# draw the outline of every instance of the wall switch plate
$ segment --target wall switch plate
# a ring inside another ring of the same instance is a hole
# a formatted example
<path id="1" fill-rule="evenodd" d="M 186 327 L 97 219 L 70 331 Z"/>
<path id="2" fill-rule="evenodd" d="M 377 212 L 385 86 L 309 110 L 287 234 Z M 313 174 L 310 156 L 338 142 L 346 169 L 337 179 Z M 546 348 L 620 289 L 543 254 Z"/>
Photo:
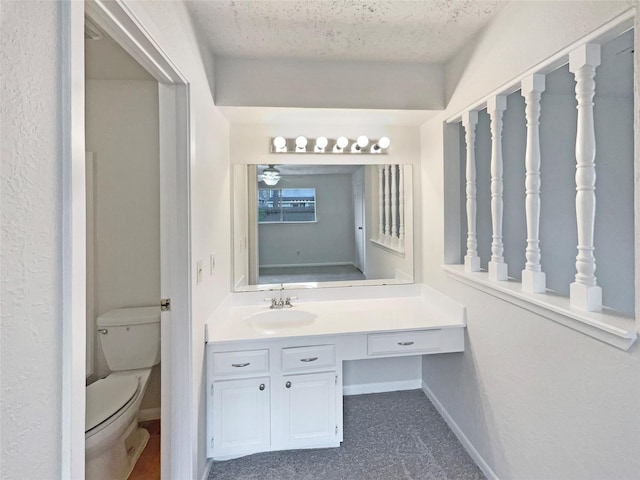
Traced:
<path id="1" fill-rule="evenodd" d="M 215 268 L 215 262 L 216 264 L 215 257 L 215 253 L 211 253 L 210 256 L 210 275 L 213 275 Z"/>
<path id="2" fill-rule="evenodd" d="M 197 260 L 196 265 L 196 284 L 198 285 L 202 282 L 203 276 L 203 265 L 202 260 Z"/>

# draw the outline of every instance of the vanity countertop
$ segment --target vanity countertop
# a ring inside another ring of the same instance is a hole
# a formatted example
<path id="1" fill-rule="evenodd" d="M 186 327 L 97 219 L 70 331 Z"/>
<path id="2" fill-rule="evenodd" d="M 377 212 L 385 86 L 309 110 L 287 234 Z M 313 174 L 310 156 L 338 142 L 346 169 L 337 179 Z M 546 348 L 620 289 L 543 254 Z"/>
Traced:
<path id="1" fill-rule="evenodd" d="M 307 336 L 355 334 L 420 329 L 433 329 L 464 328 L 466 324 L 465 310 L 463 306 L 452 301 L 440 293 L 423 289 L 422 295 L 377 298 L 300 302 L 293 301 L 294 306 L 283 310 L 312 312 L 316 317 L 314 323 L 288 328 L 282 328 L 269 332 L 259 331 L 252 328 L 247 320 L 250 316 L 260 312 L 279 311 L 270 309 L 268 305 L 223 305 L 208 319 L 207 326 L 209 343 L 285 338 Z"/>

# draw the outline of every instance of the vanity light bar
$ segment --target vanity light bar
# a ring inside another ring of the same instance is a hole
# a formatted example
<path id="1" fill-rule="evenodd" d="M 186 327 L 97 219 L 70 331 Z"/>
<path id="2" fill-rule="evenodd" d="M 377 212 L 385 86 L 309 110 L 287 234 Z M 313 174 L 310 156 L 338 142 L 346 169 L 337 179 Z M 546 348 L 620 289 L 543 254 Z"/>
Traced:
<path id="1" fill-rule="evenodd" d="M 270 153 L 325 154 L 387 154 L 390 144 L 390 139 L 387 137 L 382 137 L 377 140 L 373 140 L 363 135 L 354 140 L 343 136 L 333 139 L 322 136 L 314 139 L 301 136 L 290 138 L 279 136 L 270 139 Z"/>

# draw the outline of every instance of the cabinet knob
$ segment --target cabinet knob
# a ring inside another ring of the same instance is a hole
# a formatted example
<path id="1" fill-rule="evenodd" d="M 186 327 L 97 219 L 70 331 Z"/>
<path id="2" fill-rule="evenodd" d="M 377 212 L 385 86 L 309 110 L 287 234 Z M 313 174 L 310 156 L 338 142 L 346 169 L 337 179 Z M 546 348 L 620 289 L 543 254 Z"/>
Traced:
<path id="1" fill-rule="evenodd" d="M 261 391 L 265 390 L 265 384 L 263 383 L 264 384 L 260 384 L 259 389 Z"/>
<path id="2" fill-rule="evenodd" d="M 290 388 L 291 386 L 291 382 L 289 381 L 287 381 L 285 385 L 287 387 L 285 388 Z"/>

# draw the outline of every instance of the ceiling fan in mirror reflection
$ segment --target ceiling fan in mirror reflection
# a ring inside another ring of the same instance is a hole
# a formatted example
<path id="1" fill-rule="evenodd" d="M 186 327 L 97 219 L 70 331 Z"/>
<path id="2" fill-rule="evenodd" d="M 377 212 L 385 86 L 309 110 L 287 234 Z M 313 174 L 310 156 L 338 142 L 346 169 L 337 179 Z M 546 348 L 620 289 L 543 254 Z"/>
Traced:
<path id="1" fill-rule="evenodd" d="M 258 176 L 259 181 L 263 181 L 266 185 L 271 186 L 275 186 L 281 180 L 280 171 L 272 164 L 271 164 L 261 172 Z"/>

